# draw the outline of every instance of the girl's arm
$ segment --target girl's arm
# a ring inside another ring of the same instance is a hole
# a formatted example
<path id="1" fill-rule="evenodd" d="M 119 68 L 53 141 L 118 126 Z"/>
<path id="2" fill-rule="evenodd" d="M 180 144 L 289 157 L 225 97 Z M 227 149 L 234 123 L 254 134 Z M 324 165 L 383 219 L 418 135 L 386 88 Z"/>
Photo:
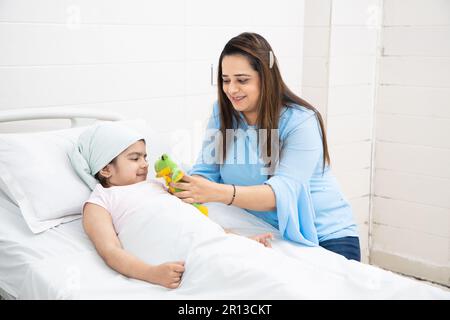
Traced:
<path id="1" fill-rule="evenodd" d="M 100 206 L 92 203 L 87 203 L 84 208 L 83 213 L 83 227 L 99 254 L 108 266 L 120 273 L 128 277 L 146 281 L 152 283 L 161 285 L 168 288 L 176 288 L 179 286 L 184 269 L 184 262 L 165 263 L 160 265 L 151 265 L 146 263 L 123 249 L 114 229 L 111 216 L 107 210 Z"/>

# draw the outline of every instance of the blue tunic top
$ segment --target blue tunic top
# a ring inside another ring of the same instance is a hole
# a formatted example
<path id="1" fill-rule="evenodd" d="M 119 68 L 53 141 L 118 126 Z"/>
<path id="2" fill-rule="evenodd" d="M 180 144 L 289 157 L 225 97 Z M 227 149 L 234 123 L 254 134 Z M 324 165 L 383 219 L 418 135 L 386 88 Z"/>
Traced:
<path id="1" fill-rule="evenodd" d="M 210 155 L 215 155 L 213 139 L 210 134 L 220 129 L 220 114 L 218 104 L 216 101 L 206 129 L 209 133 L 203 142 L 202 149 L 196 163 L 189 172 L 190 176 L 196 174 L 215 182 L 247 186 L 266 184 L 271 186 L 275 194 L 276 200 L 276 210 L 267 212 L 246 210 L 250 213 L 264 220 L 278 229 L 284 238 L 309 246 L 314 246 L 326 240 L 349 236 L 358 236 L 356 224 L 353 219 L 351 207 L 343 195 L 337 182 L 329 167 L 322 168 L 323 154 L 320 126 L 314 112 L 301 106 L 295 105 L 282 108 L 279 121 L 280 155 L 274 172 L 269 176 L 260 152 L 256 153 L 259 161 L 254 161 L 252 151 L 258 150 L 256 139 L 252 139 L 256 131 L 254 126 L 248 125 L 242 113 L 240 114 L 242 121 L 234 124 L 236 129 L 240 129 L 240 134 L 236 134 L 234 150 L 227 149 L 227 157 L 223 164 L 212 163 Z M 238 150 L 240 146 L 245 146 L 245 155 Z"/>

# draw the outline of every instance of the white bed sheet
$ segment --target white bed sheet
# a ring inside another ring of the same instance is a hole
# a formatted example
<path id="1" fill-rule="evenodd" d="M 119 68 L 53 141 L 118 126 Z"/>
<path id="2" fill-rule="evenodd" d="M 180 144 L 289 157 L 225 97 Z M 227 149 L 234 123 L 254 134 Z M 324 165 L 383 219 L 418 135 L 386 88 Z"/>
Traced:
<path id="1" fill-rule="evenodd" d="M 30 233 L 17 207 L 0 196 L 0 288 L 13 298 L 20 299 L 204 299 L 204 295 L 198 291 L 186 295 L 182 294 L 183 290 L 171 290 L 141 281 L 127 278 L 110 269 L 98 255 L 82 228 L 80 219 L 59 226 L 37 235 Z M 269 225 L 237 208 L 216 204 L 210 204 L 210 217 L 224 227 L 243 235 L 251 235 L 269 231 L 274 233 L 276 238 L 273 243 L 273 249 L 283 253 L 318 271 L 317 276 L 329 272 L 350 280 L 345 292 L 353 292 L 351 287 L 358 283 L 369 290 L 378 291 L 374 298 L 391 299 L 450 299 L 450 292 L 443 290 L 420 281 L 413 280 L 376 267 L 348 260 L 338 255 L 319 247 L 313 248 L 305 247 L 281 240 L 277 231 Z M 359 296 L 345 294 L 337 298 L 346 299 L 355 299 Z M 230 298 L 217 291 L 213 298 Z M 254 299 L 265 299 L 263 294 L 250 297 Z M 303 270 L 292 270 L 293 274 Z M 237 299 L 245 297 L 233 296 Z"/>

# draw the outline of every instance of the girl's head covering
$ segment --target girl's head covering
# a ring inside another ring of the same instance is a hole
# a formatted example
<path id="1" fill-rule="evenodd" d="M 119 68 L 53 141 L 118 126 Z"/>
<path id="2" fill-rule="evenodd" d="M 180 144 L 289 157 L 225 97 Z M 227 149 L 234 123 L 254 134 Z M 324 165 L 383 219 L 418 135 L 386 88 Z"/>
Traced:
<path id="1" fill-rule="evenodd" d="M 70 160 L 73 167 L 79 176 L 92 191 L 98 182 L 94 176 L 103 168 L 122 152 L 134 143 L 145 138 L 136 131 L 124 125 L 112 122 L 107 122 L 92 127 L 84 131 L 79 137 L 77 144 L 69 155 Z"/>

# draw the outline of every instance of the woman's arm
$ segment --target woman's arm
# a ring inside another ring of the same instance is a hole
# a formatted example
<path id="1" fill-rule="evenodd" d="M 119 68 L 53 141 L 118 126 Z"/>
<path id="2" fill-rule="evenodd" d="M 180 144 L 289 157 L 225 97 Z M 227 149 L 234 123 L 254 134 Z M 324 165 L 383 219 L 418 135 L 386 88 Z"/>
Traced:
<path id="1" fill-rule="evenodd" d="M 185 190 L 174 194 L 187 203 L 192 203 L 197 202 L 201 203 L 210 202 L 220 202 L 225 204 L 229 204 L 233 197 L 233 186 L 210 181 L 200 176 L 189 176 L 185 175 L 182 180 L 186 182 L 174 183 L 170 184 L 177 188 Z M 271 211 L 276 209 L 276 202 L 275 195 L 271 187 L 267 185 L 256 185 L 254 186 L 235 186 L 236 190 L 233 205 L 246 209 L 258 211 Z"/>
<path id="2" fill-rule="evenodd" d="M 170 288 L 175 288 L 179 286 L 182 275 L 184 271 L 184 262 L 167 263 L 155 266 L 148 264 L 127 252 L 123 249 L 114 229 L 111 216 L 107 210 L 100 206 L 92 203 L 87 203 L 84 208 L 83 213 L 83 227 L 99 254 L 108 266 L 120 273 L 128 277 L 146 281 L 151 283 L 158 284 Z"/>
<path id="3" fill-rule="evenodd" d="M 257 211 L 272 211 L 276 209 L 281 210 L 277 206 L 277 199 L 284 206 L 282 211 L 289 212 L 293 215 L 298 214 L 293 208 L 297 208 L 297 202 L 300 190 L 310 179 L 320 159 L 322 152 L 322 145 L 321 134 L 314 114 L 304 115 L 299 113 L 290 123 L 289 127 L 285 129 L 284 144 L 280 156 L 280 164 L 272 177 L 262 185 L 246 186 L 236 186 L 236 193 L 233 204 L 242 208 Z M 191 176 L 186 176 L 182 179 L 186 182 L 173 183 L 174 187 L 185 190 L 174 194 L 187 203 L 200 202 L 221 202 L 227 204 L 231 201 L 233 193 L 232 185 L 221 184 L 195 175 L 203 175 L 194 171 Z M 301 166 L 298 159 L 302 159 Z"/>
<path id="4" fill-rule="evenodd" d="M 208 151 L 211 143 L 211 139 L 220 133 L 220 122 L 219 107 L 217 102 L 213 105 L 213 110 L 208 122 L 203 140 L 201 149 L 195 163 L 188 173 L 190 175 L 200 175 L 205 178 L 211 181 L 215 182 L 219 182 L 220 178 L 219 164 L 218 164 L 211 158 L 212 156 L 210 151 Z"/>

